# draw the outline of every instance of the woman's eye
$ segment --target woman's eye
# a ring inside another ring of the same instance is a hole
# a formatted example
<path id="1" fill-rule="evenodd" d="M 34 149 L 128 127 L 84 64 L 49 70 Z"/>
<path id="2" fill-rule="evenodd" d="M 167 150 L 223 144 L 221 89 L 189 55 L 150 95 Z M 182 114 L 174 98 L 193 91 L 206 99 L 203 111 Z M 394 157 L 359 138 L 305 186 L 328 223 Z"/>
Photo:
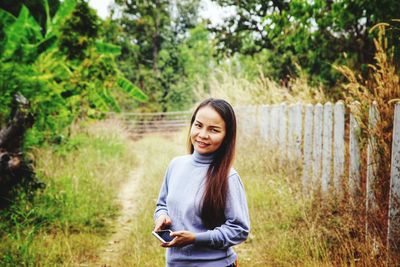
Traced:
<path id="1" fill-rule="evenodd" d="M 200 128 L 202 126 L 200 124 L 196 123 L 194 125 L 195 127 Z"/>
<path id="2" fill-rule="evenodd" d="M 211 131 L 215 133 L 219 133 L 220 132 L 216 129 L 212 129 Z"/>

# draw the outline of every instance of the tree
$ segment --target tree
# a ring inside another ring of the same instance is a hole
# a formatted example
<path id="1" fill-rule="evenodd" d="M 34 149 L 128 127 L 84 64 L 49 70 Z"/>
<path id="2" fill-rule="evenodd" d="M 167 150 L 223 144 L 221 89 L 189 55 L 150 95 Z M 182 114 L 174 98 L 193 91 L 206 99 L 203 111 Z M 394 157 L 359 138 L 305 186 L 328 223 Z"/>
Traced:
<path id="1" fill-rule="evenodd" d="M 0 8 L 0 23 L 4 40 L 1 44 L 0 65 L 0 185 L 0 207 L 4 200 L 12 196 L 11 192 L 17 184 L 22 183 L 29 186 L 28 191 L 40 185 L 36 182 L 32 166 L 25 161 L 22 153 L 24 146 L 40 145 L 45 142 L 61 142 L 63 135 L 72 123 L 91 117 L 98 118 L 108 110 L 119 111 L 119 106 L 113 94 L 117 91 L 124 91 L 126 96 L 137 101 L 146 101 L 147 96 L 130 82 L 126 80 L 116 66 L 114 59 L 120 52 L 119 47 L 103 42 L 98 37 L 99 19 L 84 1 L 65 0 L 61 3 L 54 16 L 50 17 L 48 2 L 44 0 L 42 10 L 45 10 L 46 24 L 44 29 L 34 18 L 27 7 L 22 5 L 17 17 Z M 15 103 L 21 103 L 18 110 Z M 32 127 L 26 137 L 25 132 Z"/>
<path id="2" fill-rule="evenodd" d="M 36 119 L 31 134 L 36 137 L 27 139 L 35 142 L 40 142 L 51 139 L 58 135 L 76 120 L 100 115 L 106 111 L 120 109 L 113 95 L 115 91 L 123 91 L 134 100 L 145 101 L 146 97 L 140 90 L 124 78 L 115 64 L 114 59 L 120 52 L 119 48 L 113 45 L 102 42 L 97 36 L 96 28 L 99 20 L 84 1 L 65 0 L 60 5 L 54 16 L 47 18 L 45 30 L 38 24 L 25 6 L 21 7 L 18 17 L 15 17 L 7 11 L 0 9 L 0 22 L 4 27 L 4 41 L 1 46 L 2 52 L 0 56 L 0 103 L 1 125 L 4 123 L 9 114 L 8 108 L 15 93 L 20 92 L 31 102 L 31 107 Z M 48 2 L 44 1 L 44 10 L 49 10 Z M 79 27 L 83 25 L 90 25 L 94 26 L 84 29 Z M 81 46 L 80 40 L 84 40 L 85 45 Z"/>
<path id="3" fill-rule="evenodd" d="M 183 108 L 192 103 L 191 94 L 187 97 L 183 97 L 182 87 L 178 86 L 187 77 L 184 64 L 180 55 L 180 48 L 188 36 L 188 29 L 192 28 L 197 22 L 197 8 L 199 4 L 199 0 L 190 0 L 173 2 L 165 0 L 143 1 L 138 2 L 116 1 L 117 7 L 122 13 L 122 17 L 114 19 L 108 26 L 117 29 L 116 23 L 122 26 L 116 32 L 118 36 L 108 36 L 108 40 L 113 39 L 122 47 L 122 52 L 118 59 L 118 64 L 127 77 L 149 95 L 149 102 L 136 107 L 147 111 L 165 111 L 178 108 Z M 138 71 L 132 72 L 132 68 Z"/>
<path id="4" fill-rule="evenodd" d="M 368 32 L 371 27 L 379 22 L 387 22 L 396 17 L 400 9 L 400 2 L 392 0 L 375 2 L 358 0 L 354 1 L 347 0 L 341 1 L 303 1 L 299 0 L 289 1 L 282 0 L 266 1 L 250 1 L 218 0 L 217 2 L 224 6 L 235 6 L 237 15 L 227 18 L 224 25 L 211 29 L 217 34 L 217 38 L 221 52 L 230 54 L 237 53 L 248 55 L 254 55 L 266 50 L 268 55 L 267 59 L 272 66 L 269 70 L 276 68 L 280 71 L 271 71 L 275 79 L 284 79 L 297 73 L 294 65 L 298 64 L 307 73 L 328 85 L 334 85 L 338 79 L 338 75 L 332 68 L 332 64 L 341 64 L 345 63 L 361 71 L 366 70 L 366 65 L 373 62 L 372 36 Z M 393 44 L 398 45 L 399 39 L 396 37 L 391 40 Z"/>

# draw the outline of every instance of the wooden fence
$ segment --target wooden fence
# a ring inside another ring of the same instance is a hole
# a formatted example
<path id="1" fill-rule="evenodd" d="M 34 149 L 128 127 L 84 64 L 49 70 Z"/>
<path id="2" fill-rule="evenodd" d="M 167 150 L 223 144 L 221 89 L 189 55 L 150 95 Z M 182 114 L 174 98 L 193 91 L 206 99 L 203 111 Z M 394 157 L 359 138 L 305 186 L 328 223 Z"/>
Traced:
<path id="1" fill-rule="evenodd" d="M 161 112 L 145 113 L 133 112 L 117 113 L 113 113 L 107 114 L 111 117 L 116 117 L 124 122 L 130 133 L 134 136 L 142 136 L 146 134 L 152 133 L 163 134 L 169 134 L 174 133 L 189 125 L 191 111 L 177 111 L 173 112 Z"/>
<path id="2" fill-rule="evenodd" d="M 344 193 L 344 185 L 349 191 L 350 198 L 355 198 L 363 195 L 361 183 L 360 152 L 359 136 L 360 130 L 356 120 L 352 114 L 348 114 L 349 124 L 349 129 L 345 132 L 345 107 L 342 101 L 334 104 L 330 103 L 311 105 L 295 104 L 289 105 L 283 104 L 254 107 L 245 107 L 238 109 L 239 120 L 245 125 L 245 131 L 240 134 L 259 135 L 272 149 L 280 151 L 283 159 L 299 161 L 302 166 L 302 181 L 304 192 L 309 192 L 319 189 L 323 197 L 333 193 L 335 197 L 342 197 Z M 395 105 L 391 165 L 390 189 L 387 234 L 387 246 L 389 255 L 400 255 L 400 104 Z M 377 144 L 373 137 L 368 139 L 365 199 L 366 214 L 376 214 L 378 206 L 376 202 L 377 193 L 374 189 L 376 181 L 376 154 Z M 378 117 L 376 105 L 371 105 L 369 115 L 369 127 L 375 127 Z M 346 140 L 348 140 L 348 157 L 345 156 Z M 368 234 L 370 226 L 367 219 L 366 228 Z M 348 132 L 347 139 L 344 133 Z"/>

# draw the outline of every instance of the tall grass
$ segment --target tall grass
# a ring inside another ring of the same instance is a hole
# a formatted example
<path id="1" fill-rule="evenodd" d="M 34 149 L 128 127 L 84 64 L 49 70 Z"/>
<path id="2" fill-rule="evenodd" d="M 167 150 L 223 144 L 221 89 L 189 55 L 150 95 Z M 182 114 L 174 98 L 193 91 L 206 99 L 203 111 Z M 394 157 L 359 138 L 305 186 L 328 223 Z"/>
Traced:
<path id="1" fill-rule="evenodd" d="M 356 117 L 361 129 L 362 150 L 365 151 L 368 144 L 368 137 L 372 137 L 376 139 L 376 144 L 374 147 L 374 154 L 377 166 L 374 174 L 376 180 L 373 186 L 377 207 L 367 215 L 371 231 L 373 235 L 379 237 L 380 249 L 375 249 L 376 256 L 383 257 L 382 251 L 385 251 L 384 246 L 386 242 L 387 228 L 387 218 L 390 175 L 390 169 L 393 125 L 394 104 L 400 100 L 400 79 L 398 63 L 394 61 L 394 48 L 388 47 L 386 35 L 386 29 L 391 27 L 385 23 L 381 23 L 372 28 L 370 32 L 377 31 L 377 36 L 374 40 L 375 50 L 375 63 L 369 66 L 370 73 L 368 77 L 364 79 L 354 71 L 344 66 L 335 67 L 348 79 L 347 83 L 343 85 L 343 95 Z M 373 101 L 376 103 L 379 119 L 375 128 L 369 127 L 369 114 L 368 110 Z M 367 153 L 363 153 L 363 175 L 362 179 L 365 188 L 366 158 Z M 400 261 L 400 256 L 397 254 L 397 261 Z"/>
<path id="2" fill-rule="evenodd" d="M 260 71 L 258 78 L 254 80 L 250 80 L 242 73 L 234 71 L 230 68 L 219 67 L 214 70 L 207 81 L 199 80 L 195 90 L 196 99 L 203 99 L 207 97 L 211 97 L 222 98 L 228 101 L 234 106 L 258 104 L 275 104 L 284 102 L 289 103 L 301 102 L 314 103 L 324 103 L 328 99 L 321 87 L 313 87 L 308 84 L 306 77 L 302 76 L 291 80 L 287 87 L 282 86 L 265 76 Z"/>
<path id="3" fill-rule="evenodd" d="M 138 215 L 135 221 L 132 222 L 132 231 L 125 244 L 121 252 L 120 257 L 117 262 L 117 266 L 144 266 L 142 267 L 165 266 L 164 253 L 164 248 L 160 247 L 160 243 L 151 233 L 154 227 L 153 214 L 160 187 L 169 162 L 175 156 L 186 154 L 185 147 L 186 137 L 183 133 L 177 136 L 163 137 L 152 136 L 141 139 L 135 143 L 135 151 L 140 152 L 141 157 L 140 161 L 144 175 L 140 178 L 138 193 L 135 197 L 135 201 L 137 204 Z"/>
<path id="4" fill-rule="evenodd" d="M 241 176 L 246 190 L 251 220 L 251 233 L 247 241 L 240 245 L 235 247 L 239 257 L 239 265 L 248 267 L 257 266 L 356 266 L 356 262 L 360 260 L 360 254 L 355 253 L 359 244 L 350 237 L 352 224 L 350 219 L 343 216 L 337 216 L 337 210 L 328 208 L 320 203 L 317 197 L 305 197 L 301 190 L 301 174 L 297 165 L 293 164 L 288 167 L 282 168 L 280 156 L 255 139 L 247 139 L 239 136 L 239 144 L 235 166 Z M 146 137 L 136 142 L 135 150 L 141 152 L 141 164 L 145 174 L 140 180 L 138 194 L 136 198 L 138 218 L 132 222 L 132 231 L 122 251 L 117 266 L 165 266 L 165 250 L 151 234 L 155 204 L 165 171 L 170 160 L 175 156 L 184 154 L 185 135 L 182 134 L 176 137 Z"/>
<path id="5" fill-rule="evenodd" d="M 120 126 L 114 123 L 107 123 L 103 125 L 88 125 L 77 131 L 66 144 L 39 148 L 31 152 L 36 164 L 35 169 L 42 181 L 46 183 L 46 187 L 43 191 L 36 194 L 33 200 L 29 200 L 23 195 L 8 209 L 0 212 L 0 266 L 75 266 L 82 262 L 93 261 L 97 256 L 98 250 L 102 245 L 112 229 L 112 219 L 118 214 L 119 206 L 114 201 L 115 196 L 119 190 L 119 185 L 127 178 L 128 174 L 137 163 L 137 158 L 129 148 L 129 141 Z"/>

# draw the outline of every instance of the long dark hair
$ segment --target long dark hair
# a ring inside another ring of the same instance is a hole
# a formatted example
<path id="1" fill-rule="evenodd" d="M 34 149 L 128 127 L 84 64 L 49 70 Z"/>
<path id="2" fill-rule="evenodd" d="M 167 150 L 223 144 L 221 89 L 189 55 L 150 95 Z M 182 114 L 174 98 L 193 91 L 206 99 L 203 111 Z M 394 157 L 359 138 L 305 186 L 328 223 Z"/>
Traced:
<path id="1" fill-rule="evenodd" d="M 203 107 L 210 106 L 221 116 L 225 123 L 225 136 L 223 142 L 216 152 L 206 174 L 206 182 L 202 202 L 200 216 L 204 224 L 207 229 L 212 229 L 224 223 L 225 219 L 224 213 L 225 209 L 228 187 L 228 175 L 234 159 L 236 143 L 236 117 L 232 106 L 224 100 L 220 99 L 209 98 L 200 103 L 194 112 L 191 119 L 191 126 L 193 125 L 198 111 Z M 194 153 L 194 148 L 190 138 L 190 131 L 189 129 L 188 146 L 189 153 Z"/>

